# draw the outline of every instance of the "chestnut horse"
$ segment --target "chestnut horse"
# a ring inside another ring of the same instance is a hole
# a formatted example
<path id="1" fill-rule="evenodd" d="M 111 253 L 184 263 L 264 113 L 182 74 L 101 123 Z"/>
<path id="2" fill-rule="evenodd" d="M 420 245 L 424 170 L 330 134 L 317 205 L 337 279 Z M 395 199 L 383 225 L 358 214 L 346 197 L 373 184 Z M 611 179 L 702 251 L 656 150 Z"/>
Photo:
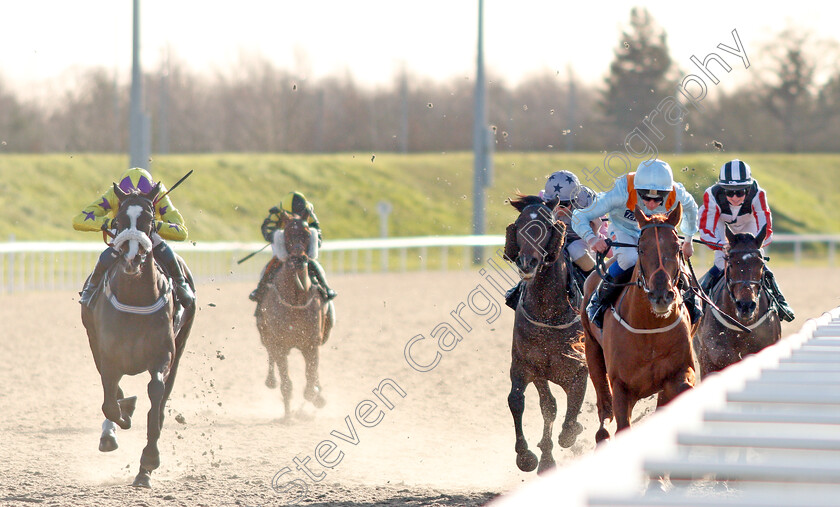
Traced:
<path id="1" fill-rule="evenodd" d="M 691 338 L 692 330 L 689 316 L 676 285 L 681 275 L 680 240 L 675 229 L 681 218 L 682 208 L 679 203 L 670 214 L 647 217 L 639 208 L 635 209 L 635 216 L 641 230 L 638 246 L 638 260 L 633 272 L 631 284 L 624 288 L 615 305 L 604 318 L 603 331 L 591 324 L 584 309 L 597 283 L 595 272 L 587 279 L 581 317 L 585 340 L 585 353 L 590 376 L 596 391 L 600 427 L 596 434 L 596 443 L 611 437 L 605 426 L 605 420 L 615 418 L 618 432 L 629 427 L 632 410 L 638 400 L 658 393 L 657 407 L 661 407 L 682 392 L 693 387 L 695 380 Z"/>
<path id="2" fill-rule="evenodd" d="M 153 231 L 155 211 L 154 201 L 160 189 L 158 184 L 147 194 L 124 192 L 115 184 L 114 190 L 120 202 L 115 221 L 117 233 L 112 247 L 120 253 L 119 258 L 103 277 L 104 288 L 90 307 L 82 304 L 81 315 L 97 370 L 100 374 L 104 393 L 103 412 L 107 419 L 103 422 L 99 450 L 105 452 L 117 449 L 115 424 L 124 429 L 129 429 L 137 397 L 125 398 L 118 381 L 125 375 L 137 375 L 147 370 L 152 377 L 147 388 L 151 404 L 147 420 L 147 443 L 141 455 L 139 472 L 134 481 L 133 486 L 150 487 L 150 474 L 160 465 L 160 455 L 157 444 L 164 419 L 164 408 L 173 387 L 178 367 L 194 319 L 195 305 L 179 312 L 180 306 L 174 300 L 170 282 L 154 261 L 151 236 Z M 182 259 L 177 257 L 188 283 L 194 289 L 192 275 Z"/>
<path id="3" fill-rule="evenodd" d="M 563 426 L 557 442 L 565 449 L 573 445 L 583 427 L 576 421 L 584 399 L 587 381 L 587 373 L 583 356 L 572 347 L 582 336 L 577 308 L 572 305 L 567 287 L 569 274 L 562 256 L 562 250 L 565 237 L 565 225 L 553 217 L 551 210 L 557 204 L 556 200 L 544 204 L 540 197 L 524 196 L 510 203 L 521 213 L 516 221 L 508 227 L 506 232 L 505 255 L 509 261 L 515 262 L 524 284 L 514 318 L 511 367 L 510 371 L 511 389 L 508 400 L 514 422 L 516 437 L 517 466 L 524 471 L 532 471 L 537 465 L 537 457 L 529 449 L 523 433 L 522 422 L 525 400 L 524 392 L 528 384 L 533 382 L 539 394 L 544 424 L 542 439 L 537 446 L 541 449 L 539 473 L 555 465 L 552 453 L 552 430 L 557 410 L 556 400 L 551 393 L 548 382 L 558 384 L 566 392 L 567 406 Z"/>
<path id="4" fill-rule="evenodd" d="M 292 348 L 300 349 L 305 361 L 306 383 L 304 398 L 320 408 L 325 405 L 318 376 L 319 347 L 327 341 L 335 320 L 334 302 L 324 300 L 319 290 L 310 280 L 308 263 L 317 257 L 318 243 L 318 231 L 308 226 L 306 216 L 289 215 L 284 230 L 276 232 L 274 244 L 275 255 L 283 263 L 270 280 L 269 289 L 257 307 L 257 325 L 262 341 L 268 352 L 268 373 L 265 384 L 270 388 L 276 387 L 273 365 L 277 364 L 285 412 L 283 417 L 288 420 L 291 415 L 290 404 L 292 392 L 292 384 L 288 371 L 288 355 Z"/>
<path id="5" fill-rule="evenodd" d="M 697 333 L 694 337 L 694 344 L 700 367 L 701 379 L 705 378 L 707 374 L 718 371 L 741 360 L 746 355 L 755 353 L 778 341 L 781 336 L 781 324 L 775 308 L 762 285 L 764 275 L 765 261 L 760 249 L 765 238 L 766 226 L 755 237 L 751 234 L 735 234 L 726 226 L 727 247 L 724 275 L 708 295 L 721 311 L 707 305 Z M 721 317 L 720 311 L 735 318 L 749 330 L 738 329 Z"/>

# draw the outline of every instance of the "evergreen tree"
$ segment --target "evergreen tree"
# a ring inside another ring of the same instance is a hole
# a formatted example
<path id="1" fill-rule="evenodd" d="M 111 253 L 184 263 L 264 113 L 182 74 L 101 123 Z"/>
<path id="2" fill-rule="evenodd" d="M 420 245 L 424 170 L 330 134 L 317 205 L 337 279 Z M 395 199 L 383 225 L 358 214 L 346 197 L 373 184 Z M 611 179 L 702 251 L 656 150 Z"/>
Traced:
<path id="1" fill-rule="evenodd" d="M 631 12 L 630 28 L 622 33 L 614 60 L 610 66 L 609 76 L 605 80 L 606 87 L 601 105 L 604 111 L 608 129 L 612 130 L 613 135 L 621 137 L 615 140 L 621 145 L 625 135 L 631 132 L 633 128 L 640 124 L 665 96 L 674 94 L 676 83 L 670 78 L 672 63 L 664 30 L 656 24 L 647 9 L 633 8 Z"/>

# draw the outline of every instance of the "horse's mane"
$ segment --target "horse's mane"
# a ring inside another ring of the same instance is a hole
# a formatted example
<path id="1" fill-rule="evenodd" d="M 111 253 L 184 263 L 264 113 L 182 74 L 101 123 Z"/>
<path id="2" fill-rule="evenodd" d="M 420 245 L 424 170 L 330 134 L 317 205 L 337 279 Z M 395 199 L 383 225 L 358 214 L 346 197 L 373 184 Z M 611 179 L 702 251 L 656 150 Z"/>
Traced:
<path id="1" fill-rule="evenodd" d="M 524 207 L 532 205 L 537 204 L 545 205 L 546 201 L 542 197 L 535 195 L 529 195 L 516 192 L 517 197 L 507 200 L 510 204 L 516 207 L 516 205 L 520 204 Z"/>
<path id="2" fill-rule="evenodd" d="M 518 210 L 522 210 L 526 207 L 533 205 L 540 205 L 548 207 L 549 209 L 553 209 L 560 200 L 556 198 L 550 200 L 546 200 L 542 197 L 537 195 L 528 195 L 517 192 L 515 198 L 508 199 L 508 203 Z"/>

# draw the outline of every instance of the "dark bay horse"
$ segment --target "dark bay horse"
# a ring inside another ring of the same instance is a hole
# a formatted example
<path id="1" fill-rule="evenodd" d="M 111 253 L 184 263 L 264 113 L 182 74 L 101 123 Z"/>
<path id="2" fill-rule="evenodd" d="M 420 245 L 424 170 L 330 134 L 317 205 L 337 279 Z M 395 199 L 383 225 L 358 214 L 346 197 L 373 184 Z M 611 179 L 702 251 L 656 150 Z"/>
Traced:
<path id="1" fill-rule="evenodd" d="M 590 376 L 596 391 L 598 413 L 601 425 L 596 434 L 596 443 L 611 437 L 605 426 L 605 420 L 615 418 L 618 432 L 629 427 L 632 410 L 638 400 L 658 393 L 657 407 L 663 406 L 680 393 L 694 386 L 695 378 L 691 338 L 693 329 L 676 283 L 681 275 L 680 252 L 680 240 L 675 229 L 681 218 L 682 207 L 679 203 L 670 214 L 647 217 L 639 208 L 634 212 L 641 230 L 638 246 L 638 260 L 633 272 L 632 283 L 624 288 L 615 306 L 604 317 L 603 331 L 592 325 L 587 316 L 585 308 L 597 283 L 597 273 L 593 273 L 586 282 L 584 301 L 581 312 L 581 317 L 585 339 L 585 352 Z"/>
<path id="2" fill-rule="evenodd" d="M 517 266 L 524 283 L 514 320 L 510 376 L 511 388 L 508 401 L 514 422 L 516 437 L 517 466 L 524 471 L 533 471 L 537 466 L 537 457 L 529 449 L 521 427 L 525 401 L 524 392 L 529 383 L 533 382 L 538 392 L 544 421 L 543 436 L 538 446 L 541 450 L 539 473 L 555 465 L 552 453 L 552 430 L 557 410 L 556 400 L 551 393 L 548 382 L 558 384 L 566 393 L 567 405 L 564 421 L 558 440 L 561 446 L 567 448 L 573 445 L 583 427 L 576 421 L 584 399 L 587 382 L 587 372 L 583 356 L 572 346 L 582 338 L 577 308 L 572 305 L 567 287 L 569 273 L 561 255 L 565 237 L 565 225 L 553 217 L 552 210 L 558 201 L 545 202 L 538 196 L 524 196 L 510 202 L 521 213 L 516 221 L 508 227 L 506 233 L 505 256 Z"/>
<path id="3" fill-rule="evenodd" d="M 150 474 L 160 465 L 160 455 L 157 444 L 163 423 L 165 405 L 173 387 L 178 367 L 194 319 L 195 305 L 176 314 L 180 306 L 174 302 L 171 284 L 154 261 L 151 239 L 155 213 L 154 201 L 161 189 L 157 184 L 148 194 L 124 192 L 115 184 L 114 190 L 119 199 L 119 207 L 115 219 L 117 233 L 112 246 L 120 253 L 119 258 L 103 278 L 104 288 L 89 308 L 83 304 L 81 315 L 97 369 L 100 373 L 104 394 L 102 409 L 107 419 L 103 424 L 99 450 L 106 452 L 117 448 L 114 423 L 124 430 L 130 428 L 136 397 L 126 399 L 118 383 L 124 375 L 136 375 L 146 371 L 152 376 L 147 388 L 151 404 L 147 422 L 147 444 L 141 454 L 139 471 L 134 481 L 133 486 L 150 487 Z M 192 276 L 182 259 L 178 258 L 188 283 L 194 288 Z"/>
<path id="4" fill-rule="evenodd" d="M 274 274 L 265 296 L 257 306 L 257 325 L 262 341 L 268 352 L 268 373 L 265 384 L 270 388 L 276 387 L 273 365 L 277 364 L 286 420 L 291 416 L 290 403 L 293 385 L 288 372 L 288 355 L 292 348 L 300 350 L 305 360 L 306 382 L 304 398 L 319 408 L 325 405 L 318 377 L 319 347 L 326 342 L 335 321 L 335 311 L 332 301 L 325 301 L 317 287 L 312 284 L 309 274 L 308 262 L 317 257 L 318 236 L 316 230 L 309 227 L 304 216 L 290 215 L 283 230 L 275 240 L 275 252 L 282 262 L 282 267 Z"/>
<path id="5" fill-rule="evenodd" d="M 743 331 L 725 320 L 713 307 L 707 304 L 694 341 L 702 379 L 708 374 L 722 369 L 741 360 L 746 355 L 755 353 L 778 341 L 781 336 L 781 323 L 776 311 L 762 285 L 764 275 L 765 261 L 760 249 L 765 238 L 766 226 L 755 237 L 751 234 L 735 234 L 726 226 L 727 247 L 724 275 L 709 294 L 711 301 L 724 313 L 735 318 L 751 331 Z"/>

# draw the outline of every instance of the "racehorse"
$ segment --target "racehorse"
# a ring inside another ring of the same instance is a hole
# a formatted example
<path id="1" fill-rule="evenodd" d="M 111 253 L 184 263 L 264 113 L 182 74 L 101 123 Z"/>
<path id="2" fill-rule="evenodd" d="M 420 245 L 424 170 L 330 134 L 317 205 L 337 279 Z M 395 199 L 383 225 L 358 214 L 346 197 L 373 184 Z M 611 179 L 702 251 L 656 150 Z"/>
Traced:
<path id="1" fill-rule="evenodd" d="M 510 202 L 520 213 L 516 221 L 508 226 L 506 232 L 505 257 L 515 263 L 524 282 L 514 320 L 510 374 L 511 386 L 508 402 L 513 417 L 516 439 L 517 466 L 523 471 L 533 471 L 537 466 L 537 457 L 529 449 L 521 427 L 525 401 L 524 390 L 532 381 L 538 391 L 544 423 L 542 440 L 537 444 L 541 451 L 538 473 L 554 466 L 552 436 L 552 430 L 557 410 L 556 400 L 551 393 L 548 382 L 556 383 L 565 391 L 567 399 L 566 415 L 558 441 L 563 448 L 571 447 L 582 429 L 577 420 L 584 398 L 587 381 L 587 371 L 583 356 L 573 348 L 573 344 L 581 339 L 581 328 L 576 308 L 571 304 L 568 289 L 568 270 L 562 256 L 562 250 L 565 239 L 565 225 L 554 218 L 551 211 L 557 203 L 556 199 L 545 204 L 538 196 L 524 196 Z"/>
<path id="2" fill-rule="evenodd" d="M 178 367 L 194 319 L 195 305 L 179 313 L 180 306 L 174 300 L 170 282 L 154 260 L 151 237 L 153 232 L 155 211 L 154 201 L 161 187 L 157 184 L 147 195 L 137 192 L 125 193 L 115 183 L 114 190 L 120 202 L 114 221 L 117 232 L 112 245 L 120 257 L 104 276 L 99 296 L 90 307 L 82 305 L 81 315 L 97 369 L 100 374 L 104 393 L 103 412 L 107 419 L 103 422 L 99 448 L 103 452 L 113 451 L 118 447 L 115 433 L 116 425 L 123 429 L 129 429 L 137 397 L 125 398 L 118 381 L 125 375 L 136 375 L 148 370 L 151 378 L 147 388 L 151 404 L 147 421 L 147 444 L 141 454 L 140 469 L 132 485 L 140 487 L 150 487 L 150 474 L 160 465 L 160 455 L 157 444 L 164 419 L 164 408 L 173 387 Z M 177 257 L 188 283 L 194 289 L 192 275 L 182 259 Z"/>
<path id="3" fill-rule="evenodd" d="M 615 305 L 605 316 L 602 331 L 591 324 L 586 313 L 586 305 L 596 285 L 598 273 L 591 274 L 585 285 L 584 303 L 581 309 L 581 317 L 585 340 L 585 353 L 590 376 L 596 391 L 600 426 L 596 434 L 596 443 L 610 438 L 604 422 L 615 417 L 618 432 L 629 427 L 632 410 L 638 400 L 658 393 L 657 407 L 661 407 L 682 392 L 694 387 L 695 379 L 691 338 L 692 330 L 689 316 L 676 285 L 681 275 L 680 252 L 680 240 L 675 229 L 681 218 L 682 208 L 679 203 L 670 214 L 647 217 L 638 207 L 634 213 L 641 231 L 638 243 L 638 260 L 633 272 L 632 281 L 624 288 Z"/>
<path id="4" fill-rule="evenodd" d="M 762 287 L 765 265 L 765 260 L 760 249 L 765 238 L 766 226 L 755 237 L 751 234 L 734 234 L 726 225 L 727 248 L 724 275 L 708 295 L 719 310 L 707 304 L 697 333 L 694 337 L 694 344 L 700 367 L 701 379 L 705 378 L 707 374 L 718 371 L 741 360 L 746 355 L 755 353 L 778 341 L 781 336 L 781 326 L 779 317 L 766 292 Z M 735 318 L 750 331 L 741 330 L 722 318 L 721 312 Z"/>
<path id="5" fill-rule="evenodd" d="M 318 244 L 318 231 L 307 224 L 307 216 L 289 215 L 284 230 L 277 233 L 274 242 L 275 254 L 283 264 L 273 276 L 268 290 L 256 308 L 257 325 L 262 341 L 268 352 L 268 373 L 265 384 L 270 388 L 277 387 L 273 369 L 276 363 L 280 379 L 280 387 L 285 410 L 284 417 L 288 420 L 291 415 L 290 405 L 292 390 L 292 384 L 288 371 L 288 354 L 292 348 L 300 349 L 305 361 L 306 383 L 304 398 L 320 408 L 325 405 L 318 376 L 319 347 L 327 341 L 335 320 L 333 301 L 325 301 L 320 292 L 310 279 L 308 264 L 310 260 L 317 258 Z"/>

